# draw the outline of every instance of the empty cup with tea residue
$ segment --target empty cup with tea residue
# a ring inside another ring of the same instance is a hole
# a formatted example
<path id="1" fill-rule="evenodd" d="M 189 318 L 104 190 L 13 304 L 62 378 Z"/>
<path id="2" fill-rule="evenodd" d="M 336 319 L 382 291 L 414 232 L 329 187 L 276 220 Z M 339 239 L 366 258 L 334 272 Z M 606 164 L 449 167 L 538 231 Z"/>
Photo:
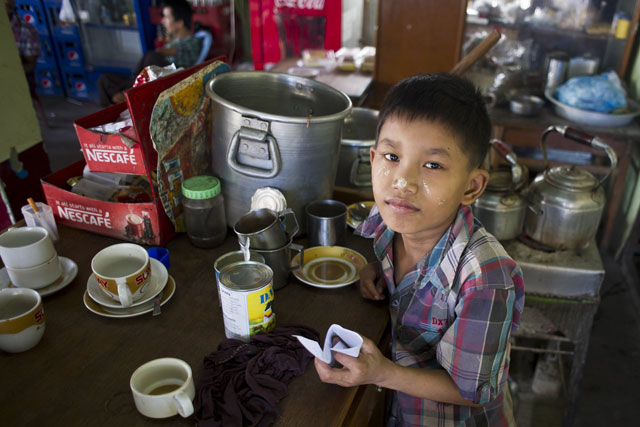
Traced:
<path id="1" fill-rule="evenodd" d="M 184 215 L 186 231 L 191 241 L 195 246 L 207 248 L 219 246 L 224 240 L 227 234 L 227 229 L 223 195 L 221 191 L 220 181 L 216 177 L 203 175 L 187 179 L 182 184 Z"/>

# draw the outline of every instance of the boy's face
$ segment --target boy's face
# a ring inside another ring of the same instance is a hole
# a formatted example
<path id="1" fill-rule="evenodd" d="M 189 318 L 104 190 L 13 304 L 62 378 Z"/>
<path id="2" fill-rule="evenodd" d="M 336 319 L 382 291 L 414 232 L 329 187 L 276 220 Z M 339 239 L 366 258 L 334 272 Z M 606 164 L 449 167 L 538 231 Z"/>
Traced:
<path id="1" fill-rule="evenodd" d="M 377 146 L 371 148 L 372 182 L 375 201 L 386 225 L 396 232 L 406 236 L 412 235 L 418 238 L 438 239 L 450 225 L 457 214 L 460 204 L 469 205 L 481 195 L 489 178 L 486 171 L 470 167 L 468 158 L 455 136 L 439 123 L 422 120 L 408 121 L 401 117 L 389 117 L 380 130 Z"/>

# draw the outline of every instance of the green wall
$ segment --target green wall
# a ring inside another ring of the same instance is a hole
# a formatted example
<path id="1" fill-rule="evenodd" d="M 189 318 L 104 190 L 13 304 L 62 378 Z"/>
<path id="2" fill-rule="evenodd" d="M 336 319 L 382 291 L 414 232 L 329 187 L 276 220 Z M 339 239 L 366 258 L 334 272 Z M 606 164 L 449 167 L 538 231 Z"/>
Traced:
<path id="1" fill-rule="evenodd" d="M 30 96 L 26 79 L 22 67 L 11 28 L 3 4 L 0 8 L 0 162 L 8 160 L 11 147 L 15 147 L 20 152 L 38 143 L 42 140 L 38 123 Z"/>

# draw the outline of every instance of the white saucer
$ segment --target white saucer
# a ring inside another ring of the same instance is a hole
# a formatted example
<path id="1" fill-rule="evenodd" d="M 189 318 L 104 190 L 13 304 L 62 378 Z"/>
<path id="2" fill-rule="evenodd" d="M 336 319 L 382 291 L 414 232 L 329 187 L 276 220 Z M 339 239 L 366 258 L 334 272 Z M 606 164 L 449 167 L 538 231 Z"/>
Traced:
<path id="1" fill-rule="evenodd" d="M 89 296 L 88 291 L 85 291 L 83 298 L 84 305 L 92 312 L 103 317 L 116 318 L 127 318 L 139 316 L 153 311 L 154 306 L 154 302 L 150 301 L 146 304 L 141 306 L 115 309 L 103 307 L 95 301 Z M 167 284 L 164 288 L 160 305 L 162 306 L 171 299 L 175 292 L 176 286 L 175 282 L 172 276 L 168 276 Z"/>
<path id="2" fill-rule="evenodd" d="M 77 264 L 72 260 L 66 257 L 58 256 L 62 272 L 62 276 L 53 283 L 45 287 L 35 290 L 43 297 L 54 293 L 62 289 L 71 283 L 76 276 L 78 271 Z M 0 289 L 11 287 L 18 287 L 11 283 L 6 268 L 3 267 L 0 271 Z"/>
<path id="3" fill-rule="evenodd" d="M 141 298 L 132 303 L 132 305 L 125 308 L 132 308 L 143 304 L 151 300 L 163 290 L 167 283 L 168 276 L 168 272 L 165 266 L 160 262 L 154 258 L 150 258 L 151 264 L 151 281 L 146 287 Z M 88 294 L 94 301 L 103 306 L 115 309 L 124 309 L 121 303 L 106 295 L 100 286 L 92 272 L 87 282 L 87 288 Z"/>

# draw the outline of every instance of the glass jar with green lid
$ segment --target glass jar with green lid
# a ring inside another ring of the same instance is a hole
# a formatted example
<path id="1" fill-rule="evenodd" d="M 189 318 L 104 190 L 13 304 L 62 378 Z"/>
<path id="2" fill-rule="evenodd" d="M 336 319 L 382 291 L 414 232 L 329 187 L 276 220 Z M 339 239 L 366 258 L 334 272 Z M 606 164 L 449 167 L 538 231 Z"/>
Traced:
<path id="1" fill-rule="evenodd" d="M 227 229 L 223 195 L 221 191 L 221 185 L 219 180 L 212 176 L 203 175 L 190 178 L 182 182 L 182 187 L 185 227 L 188 236 L 195 246 L 209 248 L 222 244 L 227 234 Z"/>

